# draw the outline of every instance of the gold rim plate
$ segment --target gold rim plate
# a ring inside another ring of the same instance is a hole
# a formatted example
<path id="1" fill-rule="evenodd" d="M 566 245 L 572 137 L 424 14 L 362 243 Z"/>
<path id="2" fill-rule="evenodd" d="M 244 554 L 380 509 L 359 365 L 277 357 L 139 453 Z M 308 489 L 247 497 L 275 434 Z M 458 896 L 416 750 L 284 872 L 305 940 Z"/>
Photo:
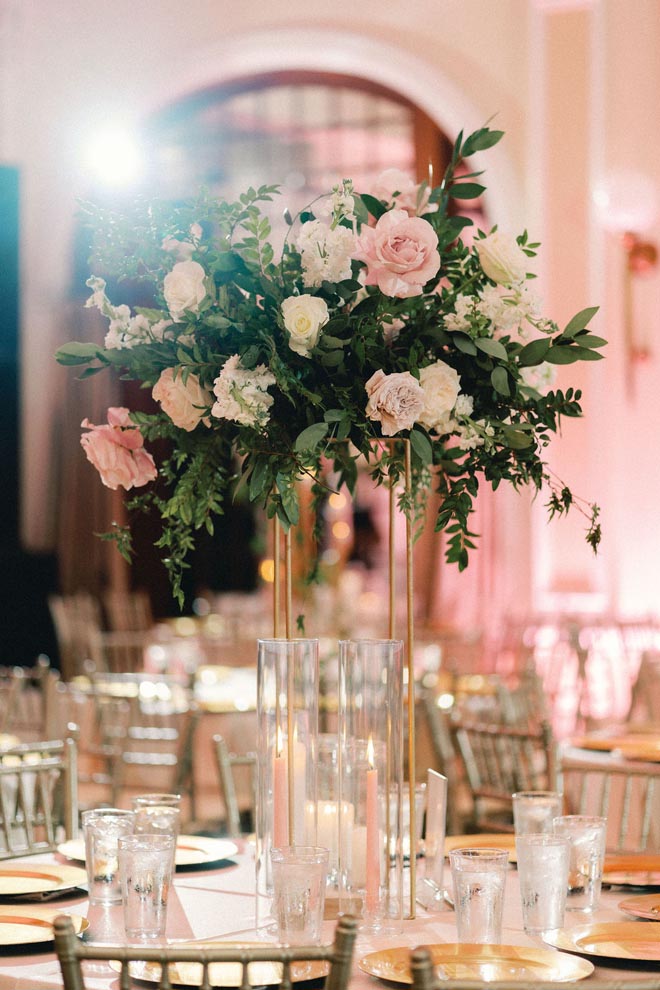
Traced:
<path id="1" fill-rule="evenodd" d="M 593 956 L 641 961 L 649 961 L 660 962 L 660 922 L 612 922 L 580 926 L 569 929 L 562 929 L 555 933 L 549 933 L 544 936 L 544 941 L 558 949 Z"/>
<path id="2" fill-rule="evenodd" d="M 85 870 L 80 868 L 66 865 L 56 866 L 37 864 L 16 863 L 12 865 L 8 860 L 0 865 L 0 898 L 8 897 L 44 894 L 56 894 L 87 884 L 87 875 Z"/>
<path id="3" fill-rule="evenodd" d="M 54 937 L 52 926 L 54 919 L 62 913 L 61 909 L 22 908 L 6 906 L 0 906 L 0 947 L 7 947 L 52 942 Z M 86 930 L 89 924 L 87 918 L 74 914 L 70 914 L 76 933 L 80 934 Z"/>
<path id="4" fill-rule="evenodd" d="M 522 946 L 458 943 L 426 945 L 431 952 L 433 963 L 442 979 L 458 980 L 570 982 L 582 979 L 590 975 L 594 969 L 593 964 L 581 958 L 547 949 L 530 948 Z M 363 972 L 386 981 L 408 984 L 412 983 L 409 964 L 410 946 L 401 946 L 370 953 L 358 961 L 358 966 Z"/>
<path id="5" fill-rule="evenodd" d="M 608 854 L 605 859 L 603 874 L 603 882 L 610 885 L 639 886 L 660 886 L 660 855 L 654 854 Z"/>
<path id="6" fill-rule="evenodd" d="M 618 906 L 620 910 L 637 917 L 653 921 L 660 921 L 660 894 L 656 893 L 627 898 L 619 902 Z"/>
<path id="7" fill-rule="evenodd" d="M 219 839 L 190 835 L 179 835 L 175 859 L 177 869 L 188 867 L 214 863 L 228 858 L 238 853 L 238 847 L 235 842 L 225 839 Z M 81 862 L 85 862 L 85 854 L 84 839 L 73 839 L 58 845 L 58 852 L 69 859 Z"/>
<path id="8" fill-rule="evenodd" d="M 209 971 L 210 984 L 214 987 L 233 988 L 242 986 L 242 967 L 240 963 L 219 962 L 210 964 Z M 251 984 L 257 986 L 279 985 L 282 981 L 282 964 L 270 961 L 259 961 L 250 964 L 248 975 Z M 200 963 L 177 962 L 169 964 L 169 978 L 173 985 L 186 987 L 190 986 L 199 987 L 202 976 L 202 968 Z M 299 982 L 317 980 L 326 976 L 329 970 L 329 964 L 324 960 L 298 961 L 291 964 L 291 982 Z M 159 963 L 146 961 L 137 961 L 130 964 L 129 969 L 131 977 L 136 980 L 156 983 L 160 981 L 161 968 Z M 190 943 L 190 947 L 201 948 L 264 948 L 264 943 L 239 943 L 205 940 Z M 111 961 L 109 965 L 116 972 L 120 972 L 121 964 L 117 961 Z M 177 943 L 176 948 L 185 948 L 187 943 Z"/>
<path id="9" fill-rule="evenodd" d="M 445 857 L 452 850 L 462 848 L 496 848 L 509 850 L 509 862 L 516 863 L 515 835 L 509 834 L 496 833 L 494 834 L 477 834 L 455 835 L 446 836 L 444 845 Z"/>

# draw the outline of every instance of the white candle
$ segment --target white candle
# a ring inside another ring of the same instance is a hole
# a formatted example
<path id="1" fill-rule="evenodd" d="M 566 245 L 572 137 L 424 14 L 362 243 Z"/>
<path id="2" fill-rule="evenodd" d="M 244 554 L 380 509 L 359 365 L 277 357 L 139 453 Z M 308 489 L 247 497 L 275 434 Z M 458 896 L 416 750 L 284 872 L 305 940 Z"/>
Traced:
<path id="1" fill-rule="evenodd" d="M 378 813 L 378 772 L 374 766 L 374 749 L 371 737 L 368 738 L 367 755 L 370 767 L 366 774 L 366 906 L 368 911 L 372 912 L 376 910 L 378 903 L 380 880 L 380 859 Z"/>

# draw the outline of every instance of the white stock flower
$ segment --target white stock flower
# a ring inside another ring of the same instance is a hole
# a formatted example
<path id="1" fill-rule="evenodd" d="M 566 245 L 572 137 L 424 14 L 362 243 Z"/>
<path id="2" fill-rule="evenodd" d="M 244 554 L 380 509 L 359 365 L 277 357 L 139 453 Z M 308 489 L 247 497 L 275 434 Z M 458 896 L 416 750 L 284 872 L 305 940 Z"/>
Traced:
<path id="1" fill-rule="evenodd" d="M 309 357 L 311 349 L 317 345 L 321 329 L 330 317 L 325 299 L 307 294 L 302 294 L 298 296 L 290 296 L 283 300 L 281 307 L 284 325 L 289 335 L 288 343 L 291 350 L 304 357 Z"/>
<path id="2" fill-rule="evenodd" d="M 213 389 L 216 399 L 211 411 L 213 416 L 231 420 L 250 427 L 265 425 L 269 418 L 269 410 L 275 399 L 267 392 L 267 388 L 276 382 L 275 376 L 263 365 L 247 370 L 240 366 L 240 356 L 236 353 L 226 361 L 219 375 L 215 380 Z"/>
<path id="3" fill-rule="evenodd" d="M 450 415 L 455 406 L 460 388 L 460 377 L 454 368 L 441 361 L 436 362 L 420 370 L 420 383 L 424 396 L 424 403 L 423 410 L 416 420 L 428 430 L 439 430 L 442 426 L 442 431 L 446 432 Z"/>
<path id="4" fill-rule="evenodd" d="M 186 311 L 193 313 L 199 312 L 199 308 L 206 295 L 205 279 L 206 275 L 204 268 L 196 261 L 183 261 L 176 264 L 163 280 L 163 292 L 171 317 L 176 322 L 184 321 Z"/>
<path id="5" fill-rule="evenodd" d="M 473 411 L 474 403 L 473 396 L 465 394 L 460 394 L 457 398 L 454 409 L 454 415 L 457 417 L 470 417 Z"/>
<path id="6" fill-rule="evenodd" d="M 301 256 L 301 264 L 303 271 L 303 283 L 307 288 L 318 287 L 325 281 L 335 283 L 351 277 L 351 262 L 356 243 L 353 231 L 345 226 L 339 225 L 334 228 L 320 220 L 311 220 L 303 224 L 295 244 Z"/>
<path id="7" fill-rule="evenodd" d="M 475 301 L 474 297 L 468 295 L 458 294 L 455 300 L 454 307 L 454 313 L 445 314 L 444 320 L 446 328 L 451 331 L 456 331 L 469 329 L 470 325 L 470 319 L 474 314 L 474 305 Z"/>
<path id="8" fill-rule="evenodd" d="M 476 240 L 474 244 L 483 270 L 488 277 L 498 284 L 509 285 L 522 281 L 525 277 L 528 270 L 529 259 L 517 242 L 515 238 L 499 230 L 495 230 L 485 238 Z"/>

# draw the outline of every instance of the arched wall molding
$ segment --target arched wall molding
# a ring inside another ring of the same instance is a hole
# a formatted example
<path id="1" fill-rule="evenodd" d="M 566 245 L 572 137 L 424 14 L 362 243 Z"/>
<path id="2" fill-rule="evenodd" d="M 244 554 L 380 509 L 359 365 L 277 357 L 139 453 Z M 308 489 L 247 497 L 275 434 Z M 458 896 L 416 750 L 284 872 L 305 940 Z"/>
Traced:
<path id="1" fill-rule="evenodd" d="M 157 92 L 142 109 L 147 115 L 196 91 L 249 75 L 288 70 L 311 70 L 358 75 L 401 93 L 427 113 L 452 140 L 461 129 L 468 133 L 484 125 L 490 112 L 473 103 L 457 85 L 437 67 L 397 46 L 360 34 L 317 27 L 296 28 L 284 27 L 230 36 L 204 48 L 184 53 L 173 64 L 169 62 L 166 89 L 161 78 L 156 84 Z M 488 193 L 490 218 L 502 226 L 517 230 L 522 216 L 520 185 L 516 180 L 513 162 L 501 144 L 488 152 Z"/>

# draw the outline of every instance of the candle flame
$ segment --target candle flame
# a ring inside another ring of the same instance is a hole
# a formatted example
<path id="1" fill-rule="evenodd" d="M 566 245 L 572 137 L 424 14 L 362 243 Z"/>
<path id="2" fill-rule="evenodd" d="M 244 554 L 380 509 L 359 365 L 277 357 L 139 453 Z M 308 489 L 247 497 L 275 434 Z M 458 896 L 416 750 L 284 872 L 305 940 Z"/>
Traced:
<path id="1" fill-rule="evenodd" d="M 375 764 L 375 760 L 374 747 L 373 740 L 370 734 L 367 745 L 367 758 L 370 768 L 374 770 Z"/>
<path id="2" fill-rule="evenodd" d="M 429 160 L 428 167 L 428 184 L 432 189 L 433 185 L 433 164 Z"/>

